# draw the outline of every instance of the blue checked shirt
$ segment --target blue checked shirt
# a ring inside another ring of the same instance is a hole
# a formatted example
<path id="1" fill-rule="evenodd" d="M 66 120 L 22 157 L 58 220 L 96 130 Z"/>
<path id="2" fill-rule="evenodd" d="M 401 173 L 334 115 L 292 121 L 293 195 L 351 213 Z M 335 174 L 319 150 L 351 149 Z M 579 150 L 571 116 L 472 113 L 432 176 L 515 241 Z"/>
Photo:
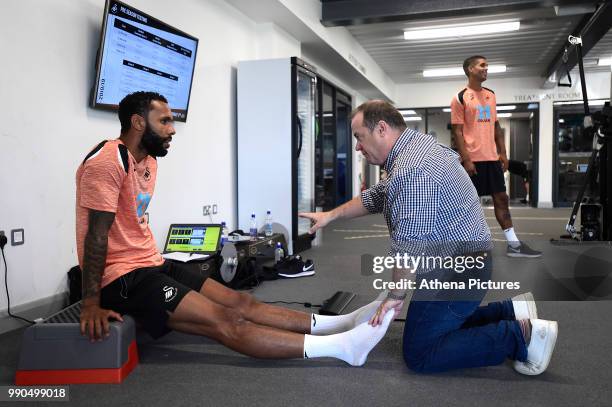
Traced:
<path id="1" fill-rule="evenodd" d="M 431 251 L 433 247 L 438 247 L 437 254 L 447 251 L 439 247 L 458 242 L 466 242 L 476 250 L 486 250 L 490 248 L 491 236 L 476 190 L 454 151 L 436 142 L 433 137 L 412 130 L 406 129 L 398 139 L 389 154 L 383 166 L 388 176 L 372 187 L 362 192 L 361 198 L 364 206 L 371 213 L 383 213 L 388 227 L 391 239 L 391 249 L 389 255 L 394 256 L 399 253 L 407 253 L 420 254 L 424 251 Z"/>

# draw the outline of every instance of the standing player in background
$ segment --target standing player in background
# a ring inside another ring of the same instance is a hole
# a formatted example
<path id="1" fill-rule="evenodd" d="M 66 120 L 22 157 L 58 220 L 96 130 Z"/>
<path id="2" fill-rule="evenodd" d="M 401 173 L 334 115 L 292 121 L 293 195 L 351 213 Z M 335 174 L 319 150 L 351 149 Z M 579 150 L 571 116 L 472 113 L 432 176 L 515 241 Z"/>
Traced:
<path id="1" fill-rule="evenodd" d="M 476 188 L 479 196 L 492 195 L 496 219 L 503 230 L 508 244 L 506 253 L 510 257 L 541 257 L 541 252 L 532 249 L 525 243 L 520 241 L 515 233 L 510 212 L 503 173 L 508 169 L 508 160 L 504 140 L 504 134 L 497 120 L 495 92 L 481 85 L 487 79 L 488 65 L 486 58 L 481 56 L 473 56 L 466 59 L 463 64 L 464 71 L 468 78 L 468 86 L 457 93 L 451 102 L 451 117 L 452 133 L 464 167 Z"/>

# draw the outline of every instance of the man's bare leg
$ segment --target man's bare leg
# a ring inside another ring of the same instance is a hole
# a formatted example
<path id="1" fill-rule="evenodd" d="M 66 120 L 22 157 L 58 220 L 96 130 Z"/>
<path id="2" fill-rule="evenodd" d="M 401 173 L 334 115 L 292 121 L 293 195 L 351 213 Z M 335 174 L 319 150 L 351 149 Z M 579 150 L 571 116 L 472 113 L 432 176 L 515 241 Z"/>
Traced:
<path id="1" fill-rule="evenodd" d="M 230 308 L 238 312 L 242 318 L 255 323 L 288 331 L 307 334 L 310 333 L 311 325 L 311 314 L 263 303 L 258 301 L 250 294 L 233 290 L 226 287 L 212 279 L 208 278 L 203 285 L 200 292 L 203 296 L 214 302 Z"/>
<path id="2" fill-rule="evenodd" d="M 505 230 L 513 227 L 511 215 L 509 209 L 509 199 L 507 193 L 504 191 L 496 193 L 492 194 L 495 216 L 501 228 Z"/>
<path id="3" fill-rule="evenodd" d="M 169 328 L 187 333 L 205 336 L 218 341 L 229 348 L 249 356 L 260 358 L 274 358 L 278 359 L 303 357 L 304 335 L 296 333 L 259 325 L 246 320 L 236 310 L 216 303 L 191 290 L 181 301 L 175 310 L 170 316 L 167 324 Z"/>
<path id="4" fill-rule="evenodd" d="M 211 279 L 207 279 L 199 292 L 207 298 L 217 303 L 238 311 L 244 319 L 258 324 L 299 333 L 319 335 L 327 335 L 347 331 L 364 322 L 369 320 L 382 301 L 374 301 L 348 315 L 334 316 L 326 316 L 298 311 L 263 303 L 255 299 L 252 295 L 230 289 Z"/>
<path id="5" fill-rule="evenodd" d="M 231 349 L 252 357 L 281 359 L 290 358 L 332 357 L 343 360 L 352 365 L 362 365 L 366 360 L 369 353 L 382 338 L 393 318 L 393 312 L 389 312 L 385 317 L 384 324 L 374 327 L 365 322 L 347 332 L 325 336 L 316 336 L 286 331 L 253 323 L 243 318 L 238 311 L 214 302 L 194 291 L 190 291 L 181 301 L 174 312 L 170 314 L 167 326 L 172 329 L 187 333 L 210 337 Z"/>

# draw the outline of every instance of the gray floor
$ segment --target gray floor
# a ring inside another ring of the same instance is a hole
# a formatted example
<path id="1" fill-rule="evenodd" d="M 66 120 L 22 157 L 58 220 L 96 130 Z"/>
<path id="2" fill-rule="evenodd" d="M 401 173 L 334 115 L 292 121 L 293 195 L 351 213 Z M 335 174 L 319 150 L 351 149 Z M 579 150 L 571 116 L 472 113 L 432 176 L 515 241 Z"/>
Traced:
<path id="1" fill-rule="evenodd" d="M 71 404 L 92 406 L 127 405 L 175 406 L 184 405 L 276 405 L 431 406 L 612 406 L 611 378 L 612 332 L 612 302 L 593 297 L 588 301 L 539 301 L 538 306 L 541 317 L 559 321 L 560 333 L 553 359 L 547 372 L 537 377 L 526 377 L 515 373 L 508 363 L 492 367 L 462 370 L 433 375 L 418 375 L 408 370 L 400 357 L 403 322 L 393 323 L 386 336 L 371 353 L 365 366 L 355 369 L 333 359 L 273 361 L 254 360 L 231 351 L 205 338 L 173 333 L 155 342 L 143 337 L 139 344 L 140 364 L 121 385 L 70 385 Z M 360 259 L 363 252 L 381 256 L 386 253 L 388 244 L 382 216 L 369 216 L 356 220 L 330 225 L 324 232 L 322 245 L 303 254 L 315 260 L 317 273 L 315 277 L 267 282 L 252 291 L 260 299 L 320 302 L 338 290 L 351 291 L 359 295 L 350 306 L 349 311 L 368 302 L 379 293 L 372 287 L 372 277 L 360 274 Z M 535 247 L 542 249 L 550 257 L 556 257 L 548 239 L 562 234 L 569 210 L 541 210 L 518 208 L 513 211 L 516 229 Z M 12 384 L 20 346 L 20 331 L 0 335 L 0 385 Z M 495 272 L 509 277 L 514 273 L 527 273 L 537 260 L 509 259 L 503 256 L 504 245 L 500 241 L 495 251 Z M 496 238 L 503 238 L 490 210 L 485 210 Z"/>

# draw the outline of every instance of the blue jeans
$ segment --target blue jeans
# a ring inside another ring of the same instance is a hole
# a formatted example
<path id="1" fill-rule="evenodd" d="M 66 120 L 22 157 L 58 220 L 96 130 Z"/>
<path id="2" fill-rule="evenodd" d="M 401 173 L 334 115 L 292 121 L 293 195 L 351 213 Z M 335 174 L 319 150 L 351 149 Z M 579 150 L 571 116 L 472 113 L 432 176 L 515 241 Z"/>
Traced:
<path id="1" fill-rule="evenodd" d="M 514 313 L 511 300 L 491 303 L 485 306 L 479 306 L 487 290 L 470 290 L 469 295 L 457 296 L 457 300 L 437 300 L 432 298 L 431 292 L 426 293 L 417 289 L 409 306 L 405 326 L 403 340 L 403 355 L 408 368 L 421 373 L 430 373 L 462 368 L 487 366 L 501 364 L 507 358 L 514 360 L 525 361 L 527 357 L 527 347 L 518 322 L 514 318 Z M 479 275 L 488 279 L 490 275 L 490 262 L 487 274 Z M 417 288 L 419 283 L 425 276 L 417 276 Z"/>

